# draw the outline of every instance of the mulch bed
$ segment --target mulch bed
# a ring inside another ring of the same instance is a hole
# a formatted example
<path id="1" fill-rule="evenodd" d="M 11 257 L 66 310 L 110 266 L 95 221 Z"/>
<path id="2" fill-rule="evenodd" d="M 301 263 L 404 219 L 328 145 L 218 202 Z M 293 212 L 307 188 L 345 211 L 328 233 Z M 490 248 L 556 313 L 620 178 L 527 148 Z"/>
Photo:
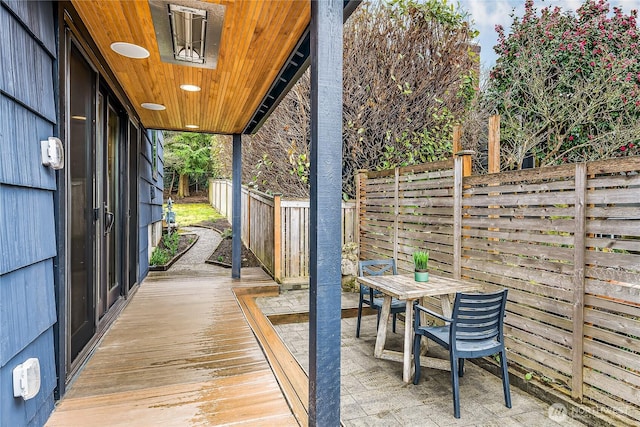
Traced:
<path id="1" fill-rule="evenodd" d="M 232 263 L 232 241 L 231 236 L 222 240 L 214 252 L 206 261 L 208 263 L 230 268 Z M 241 258 L 241 267 L 260 267 L 261 263 L 252 252 L 247 249 L 243 243 L 242 245 Z M 226 219 L 220 219 L 215 221 L 204 221 L 196 225 L 213 229 L 221 233 L 232 227 Z"/>

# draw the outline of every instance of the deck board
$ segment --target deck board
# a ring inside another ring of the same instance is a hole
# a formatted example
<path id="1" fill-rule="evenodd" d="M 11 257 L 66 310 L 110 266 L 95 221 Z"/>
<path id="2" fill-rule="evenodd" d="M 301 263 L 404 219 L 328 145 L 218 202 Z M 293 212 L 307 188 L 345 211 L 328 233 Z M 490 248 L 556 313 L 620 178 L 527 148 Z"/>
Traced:
<path id="1" fill-rule="evenodd" d="M 117 321 L 113 325 L 48 421 L 47 426 L 80 426 L 100 420 L 100 425 L 158 425 L 203 426 L 231 424 L 297 426 L 297 422 L 252 331 L 243 314 L 232 290 L 233 286 L 268 288 L 269 284 L 259 273 L 248 274 L 241 282 L 231 280 L 226 273 L 223 277 L 167 277 L 147 278 Z"/>

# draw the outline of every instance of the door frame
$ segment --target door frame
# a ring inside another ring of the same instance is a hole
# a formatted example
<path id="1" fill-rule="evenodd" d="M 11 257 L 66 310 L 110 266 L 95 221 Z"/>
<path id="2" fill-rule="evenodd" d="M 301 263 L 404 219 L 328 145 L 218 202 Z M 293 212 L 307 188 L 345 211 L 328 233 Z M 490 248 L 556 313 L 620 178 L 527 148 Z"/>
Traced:
<path id="1" fill-rule="evenodd" d="M 97 294 L 95 284 L 89 294 L 93 315 L 90 319 L 93 323 L 93 332 L 92 336 L 72 360 L 72 343 L 71 318 L 73 309 L 71 300 L 72 292 L 71 261 L 71 231 L 70 216 L 72 211 L 71 174 L 68 167 L 64 171 L 65 196 L 64 200 L 66 225 L 65 230 L 65 250 L 66 268 L 65 292 L 66 296 L 65 310 L 66 364 L 67 372 L 75 371 L 85 357 L 86 350 L 90 345 L 96 334 L 97 326 L 96 303 Z M 95 80 L 93 84 L 93 107 L 94 119 L 97 118 L 97 102 L 99 79 L 99 73 L 95 65 L 90 59 L 84 47 L 72 31 L 68 29 L 65 33 L 64 60 L 61 66 L 64 70 L 65 81 L 70 82 L 70 63 L 73 49 L 76 49 L 95 75 Z M 101 226 L 102 221 L 98 218 L 87 232 L 90 236 L 90 246 L 87 250 L 91 251 L 91 282 L 95 283 L 97 275 L 101 268 L 101 264 L 95 252 L 96 241 L 92 230 Z M 65 141 L 69 142 L 71 133 L 71 118 L 69 112 L 71 95 L 70 90 L 70 85 L 66 84 L 64 91 L 64 106 L 63 110 L 65 115 L 64 127 Z M 96 133 L 97 129 L 95 120 L 92 126 L 92 138 L 91 145 L 92 149 L 96 150 Z M 94 150 L 91 175 L 95 179 L 95 168 L 99 153 Z M 92 182 L 87 185 L 92 186 L 92 200 L 85 200 L 93 206 L 96 195 L 96 184 Z M 65 146 L 67 159 L 71 158 L 71 148 L 68 142 Z"/>
<path id="2" fill-rule="evenodd" d="M 95 304 L 95 330 L 92 338 L 78 354 L 71 361 L 71 281 L 70 258 L 71 234 L 70 213 L 71 187 L 69 170 L 65 169 L 57 173 L 58 190 L 54 193 L 54 207 L 56 211 L 56 225 L 58 254 L 54 262 L 56 298 L 58 321 L 54 326 L 54 339 L 58 384 L 54 397 L 59 399 L 65 394 L 67 385 L 75 376 L 110 325 L 117 317 L 127 303 L 127 294 L 139 281 L 138 269 L 139 257 L 137 250 L 139 244 L 137 231 L 134 239 L 126 237 L 130 228 L 126 217 L 127 211 L 122 212 L 123 223 L 121 231 L 120 246 L 122 254 L 119 273 L 122 297 L 110 308 L 101 320 L 97 314 L 97 300 Z M 57 9 L 59 42 L 57 93 L 59 101 L 58 116 L 58 134 L 64 142 L 69 140 L 70 120 L 68 112 L 70 80 L 68 71 L 72 44 L 76 46 L 97 75 L 95 109 L 97 115 L 97 98 L 101 85 L 107 88 L 119 115 L 120 148 L 121 156 L 130 155 L 139 156 L 139 141 L 143 132 L 138 116 L 108 67 L 107 63 L 99 54 L 88 32 L 70 2 L 60 2 Z M 127 203 L 131 203 L 129 193 L 133 185 L 137 191 L 137 171 L 130 171 L 130 158 L 120 158 L 122 166 L 118 172 L 122 190 L 127 193 Z M 129 275 L 125 269 L 132 250 L 136 250 L 135 283 L 127 283 Z M 138 129 L 137 141 L 129 141 L 131 123 Z M 65 143 L 66 155 L 70 147 Z M 133 220 L 137 225 L 138 217 Z M 98 137 L 94 129 L 94 138 Z M 137 158 L 134 166 L 138 167 Z M 94 292 L 94 300 L 98 296 Z M 129 150 L 136 150 L 133 154 Z M 136 191 L 136 204 L 138 196 Z"/>

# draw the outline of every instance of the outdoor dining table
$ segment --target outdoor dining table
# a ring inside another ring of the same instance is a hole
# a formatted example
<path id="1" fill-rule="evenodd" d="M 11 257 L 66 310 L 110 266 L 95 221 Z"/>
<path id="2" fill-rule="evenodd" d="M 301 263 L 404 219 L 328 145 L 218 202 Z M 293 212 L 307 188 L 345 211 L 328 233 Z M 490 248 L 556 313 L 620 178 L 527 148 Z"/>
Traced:
<path id="1" fill-rule="evenodd" d="M 380 291 L 384 294 L 384 299 L 380 317 L 374 353 L 374 357 L 403 363 L 403 381 L 408 383 L 411 379 L 412 371 L 412 343 L 414 335 L 413 330 L 413 301 L 428 297 L 439 297 L 444 317 L 451 317 L 453 300 L 457 292 L 472 292 L 481 290 L 479 285 L 465 280 L 449 278 L 430 274 L 429 282 L 418 282 L 414 280 L 413 274 L 396 275 L 363 276 L 357 278 L 358 282 L 364 285 Z M 403 353 L 385 348 L 388 321 L 391 314 L 391 298 L 406 301 L 406 314 Z M 421 359 L 421 366 L 449 370 L 449 360 L 425 357 Z"/>

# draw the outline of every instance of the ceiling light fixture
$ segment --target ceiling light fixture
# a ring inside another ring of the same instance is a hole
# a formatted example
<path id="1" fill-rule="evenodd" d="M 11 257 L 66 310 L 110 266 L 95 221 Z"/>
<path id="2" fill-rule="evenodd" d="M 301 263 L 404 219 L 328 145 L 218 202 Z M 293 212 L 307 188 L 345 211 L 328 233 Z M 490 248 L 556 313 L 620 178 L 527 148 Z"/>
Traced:
<path id="1" fill-rule="evenodd" d="M 149 0 L 150 8 L 160 55 L 163 62 L 212 69 L 216 68 L 223 23 L 226 6 L 218 4 L 191 0 Z"/>
<path id="2" fill-rule="evenodd" d="M 191 92 L 197 92 L 201 90 L 202 89 L 198 86 L 189 84 L 184 84 L 179 87 L 183 90 Z"/>
<path id="3" fill-rule="evenodd" d="M 197 125 L 189 124 L 185 126 L 186 128 L 193 129 L 197 129 L 200 127 Z"/>
<path id="4" fill-rule="evenodd" d="M 148 50 L 138 45 L 133 44 L 124 42 L 113 42 L 110 46 L 113 51 L 123 56 L 136 59 L 143 59 L 151 56 Z"/>
<path id="5" fill-rule="evenodd" d="M 142 103 L 141 106 L 146 109 L 156 111 L 161 111 L 166 109 L 166 107 L 164 105 L 155 103 Z"/>

